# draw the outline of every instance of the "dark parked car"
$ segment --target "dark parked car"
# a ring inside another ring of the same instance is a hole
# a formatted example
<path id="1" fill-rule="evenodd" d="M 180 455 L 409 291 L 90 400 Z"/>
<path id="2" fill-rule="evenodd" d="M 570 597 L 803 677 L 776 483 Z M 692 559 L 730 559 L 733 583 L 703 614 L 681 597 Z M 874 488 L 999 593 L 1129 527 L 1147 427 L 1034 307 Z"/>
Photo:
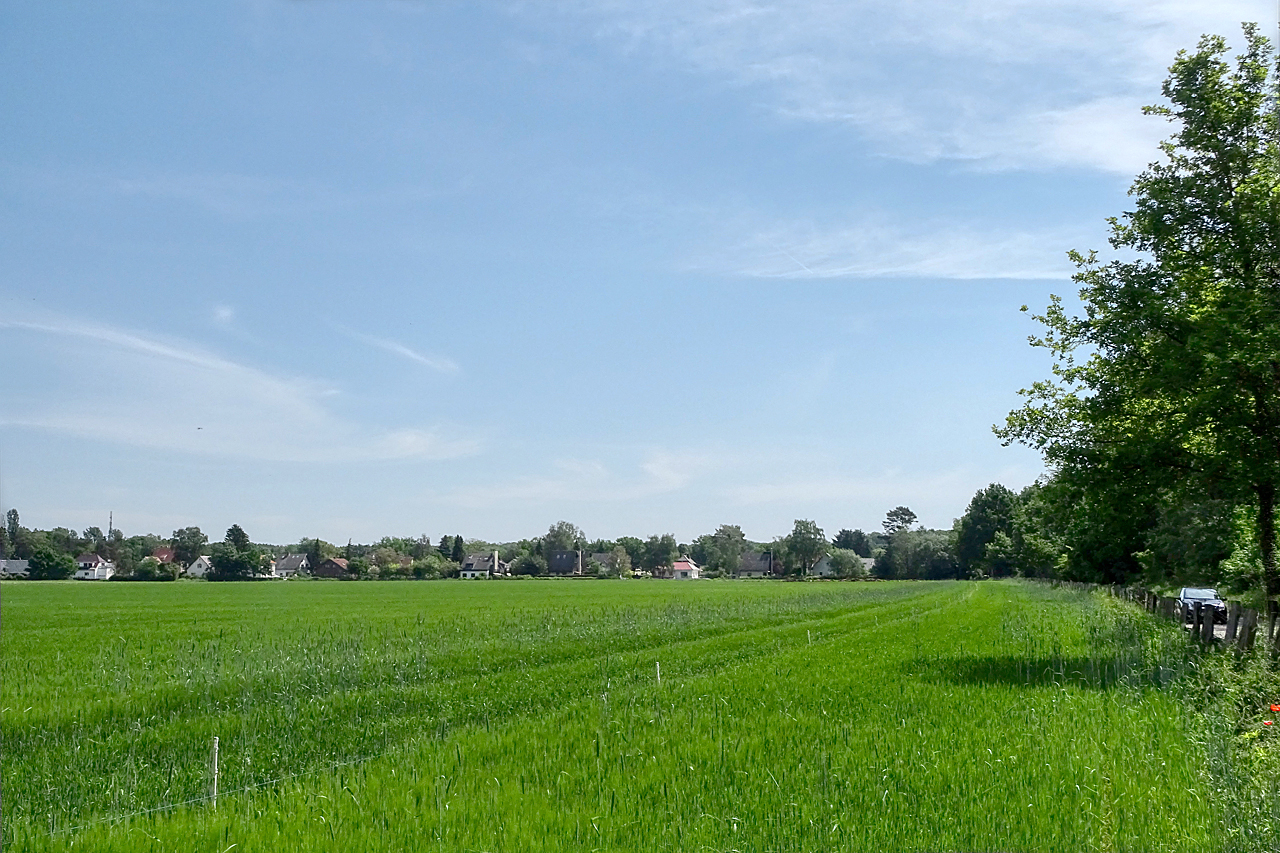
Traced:
<path id="1" fill-rule="evenodd" d="M 1184 622 L 1189 624 L 1193 619 L 1194 608 L 1196 604 L 1212 609 L 1214 621 L 1226 621 L 1227 604 L 1218 597 L 1216 590 L 1212 588 L 1182 588 L 1178 598 L 1178 607 Z"/>

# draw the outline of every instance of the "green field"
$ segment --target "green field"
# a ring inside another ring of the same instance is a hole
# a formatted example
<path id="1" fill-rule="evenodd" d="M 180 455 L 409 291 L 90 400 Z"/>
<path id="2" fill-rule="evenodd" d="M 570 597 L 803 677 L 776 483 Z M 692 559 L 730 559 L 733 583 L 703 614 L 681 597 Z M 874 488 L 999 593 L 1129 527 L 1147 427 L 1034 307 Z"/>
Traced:
<path id="1" fill-rule="evenodd" d="M 390 850 L 530 851 L 537 850 L 805 851 L 814 850 L 1199 851 L 1221 848 L 1184 709 L 1163 685 L 1176 675 L 1186 646 L 1177 629 L 1106 597 L 1015 583 L 525 582 L 172 584 L 4 583 L 2 590 L 3 687 L 0 765 L 6 849 L 159 851 Z M 220 737 L 220 798 L 209 803 L 210 745 Z"/>

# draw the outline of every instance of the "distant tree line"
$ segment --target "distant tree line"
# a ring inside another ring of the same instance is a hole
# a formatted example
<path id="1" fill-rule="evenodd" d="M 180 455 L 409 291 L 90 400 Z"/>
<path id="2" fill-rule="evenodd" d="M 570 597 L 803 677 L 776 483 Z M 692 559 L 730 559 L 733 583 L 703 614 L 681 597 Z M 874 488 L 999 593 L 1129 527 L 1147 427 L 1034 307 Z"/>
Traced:
<path id="1" fill-rule="evenodd" d="M 1249 535 L 1248 509 L 1213 498 L 1190 504 L 1167 503 L 1146 514 L 1118 512 L 1099 521 L 1099 506 L 1080 499 L 1080 488 L 1070 479 L 1049 477 L 1017 493 L 997 483 L 980 489 L 950 529 L 926 529 L 907 506 L 888 510 L 879 531 L 842 528 L 830 540 L 814 521 L 797 518 L 790 533 L 766 542 L 749 541 L 739 525 L 725 524 L 684 544 L 669 533 L 590 540 L 574 523 L 559 520 L 541 536 L 502 544 L 450 534 L 440 537 L 385 537 L 373 543 L 336 545 L 315 537 L 287 545 L 255 544 L 239 524 L 229 527 L 221 541 L 213 542 L 196 525 L 175 530 L 166 538 L 149 534 L 130 536 L 115 528 L 105 535 L 99 528 L 32 530 L 21 525 L 17 510 L 10 510 L 0 531 L 0 556 L 29 560 L 31 578 L 69 578 L 79 555 L 96 554 L 115 563 L 118 580 L 172 580 L 201 555 L 210 557 L 209 580 L 245 580 L 268 575 L 272 559 L 305 554 L 313 567 L 332 557 L 344 559 L 351 579 L 431 579 L 457 577 L 467 556 L 496 554 L 516 576 L 550 576 L 570 565 L 575 573 L 601 577 L 647 576 L 685 556 L 697 562 L 706 577 L 733 577 L 746 557 L 763 562 L 774 577 L 804 577 L 825 564 L 823 575 L 849 579 L 957 579 L 1020 576 L 1113 582 L 1158 577 L 1200 582 L 1228 578 L 1242 586 L 1257 578 L 1256 548 Z M 172 552 L 172 562 L 162 562 L 155 554 L 165 547 Z"/>
<path id="2" fill-rule="evenodd" d="M 768 542 L 748 541 L 740 526 L 727 524 L 683 544 L 671 533 L 654 533 L 645 538 L 589 539 L 579 527 L 568 521 L 556 522 L 541 536 L 502 544 L 448 534 L 435 541 L 427 537 L 384 537 L 375 543 L 338 545 L 313 537 L 286 546 L 254 543 L 241 525 L 231 525 L 221 541 L 213 542 L 196 525 L 176 530 L 167 538 L 149 534 L 129 537 L 116 528 L 105 536 L 98 528 L 33 530 L 21 525 L 17 510 L 10 510 L 0 534 L 0 558 L 28 559 L 32 578 L 62 579 L 74 573 L 76 557 L 94 553 L 116 565 L 115 580 L 174 580 L 202 554 L 212 563 L 206 577 L 211 580 L 247 580 L 267 575 L 272 561 L 288 554 L 305 554 L 311 567 L 331 558 L 343 558 L 348 576 L 355 579 L 429 579 L 457 577 L 469 555 L 496 554 L 515 576 L 550 576 L 570 565 L 575 573 L 601 577 L 649 576 L 685 556 L 697 562 L 706 577 L 729 577 L 738 571 L 746 554 L 764 562 L 774 576 L 801 577 L 827 559 L 832 576 L 847 578 L 869 577 L 866 559 L 876 558 L 876 573 L 886 577 L 933 577 L 938 572 L 920 567 L 918 539 L 941 536 L 940 532 L 909 529 L 916 516 L 903 506 L 888 513 L 884 533 L 842 529 L 829 541 L 813 520 L 796 520 L 791 533 Z"/>

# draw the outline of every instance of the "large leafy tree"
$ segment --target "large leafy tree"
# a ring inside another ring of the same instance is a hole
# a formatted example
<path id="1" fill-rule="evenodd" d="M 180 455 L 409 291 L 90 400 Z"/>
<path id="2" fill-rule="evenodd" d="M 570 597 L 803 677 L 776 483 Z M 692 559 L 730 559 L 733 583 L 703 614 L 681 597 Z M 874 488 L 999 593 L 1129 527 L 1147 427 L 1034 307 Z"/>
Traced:
<path id="1" fill-rule="evenodd" d="M 997 432 L 1005 439 L 1038 447 L 1065 481 L 1080 489 L 1080 500 L 1154 515 L 1158 496 L 1191 484 L 1200 494 L 1254 503 L 1266 595 L 1280 594 L 1275 555 L 1275 502 L 1280 473 L 1280 170 L 1277 166 L 1276 80 L 1270 69 L 1271 47 L 1253 26 L 1245 25 L 1245 48 L 1230 62 L 1224 38 L 1205 36 L 1194 53 L 1179 53 L 1161 90 L 1170 103 L 1145 110 L 1174 122 L 1175 132 L 1161 147 L 1165 158 L 1139 175 L 1130 189 L 1135 209 L 1111 221 L 1111 246 L 1130 256 L 1103 263 L 1094 255 L 1075 255 L 1083 314 L 1073 317 L 1056 296 L 1040 319 L 1049 331 L 1032 342 L 1053 352 L 1055 377 L 1022 392 L 1027 400 Z"/>
<path id="2" fill-rule="evenodd" d="M 680 553 L 678 544 L 673 534 L 651 535 L 644 543 L 642 566 L 645 570 L 654 571 L 672 565 Z"/>
<path id="3" fill-rule="evenodd" d="M 822 529 L 812 520 L 798 519 L 794 521 L 792 532 L 785 539 L 786 553 L 791 557 L 796 571 L 803 574 L 813 567 L 826 555 L 830 546 Z"/>
<path id="4" fill-rule="evenodd" d="M 567 521 L 560 521 L 550 526 L 544 540 L 544 553 L 581 550 L 585 545 L 585 536 L 582 530 L 575 525 Z"/>
<path id="5" fill-rule="evenodd" d="M 871 545 L 865 533 L 860 529 L 841 529 L 832 542 L 833 547 L 852 551 L 862 557 L 870 557 L 872 553 Z"/>
<path id="6" fill-rule="evenodd" d="M 714 533 L 698 537 L 693 544 L 691 555 L 708 569 L 726 574 L 735 571 L 739 566 L 742 555 L 746 549 L 746 539 L 739 525 L 720 525 Z"/>
<path id="7" fill-rule="evenodd" d="M 212 569 L 207 576 L 209 580 L 244 580 L 253 578 L 263 566 L 263 555 L 251 542 L 248 536 L 239 525 L 235 524 L 226 531 L 224 541 L 213 545 L 211 556 Z"/>
<path id="8" fill-rule="evenodd" d="M 944 579 L 957 577 L 958 563 L 955 557 L 954 532 L 944 530 L 902 529 L 890 536 L 884 549 L 877 554 L 872 572 L 878 577 L 887 579 L 902 578 Z"/>
<path id="9" fill-rule="evenodd" d="M 972 573 L 982 564 L 987 555 L 987 548 L 996 538 L 997 534 L 1003 534 L 1006 541 L 1010 541 L 1013 534 L 1017 496 L 1004 485 L 993 483 L 976 493 L 957 525 L 956 555 L 963 572 Z M 1008 573 L 1000 570 L 1008 565 L 1004 563 L 995 563 L 996 571 L 989 571 L 992 575 Z"/>
<path id="10" fill-rule="evenodd" d="M 10 544 L 17 542 L 21 528 L 19 513 L 16 508 L 12 508 L 6 513 L 5 524 L 7 539 Z"/>
<path id="11" fill-rule="evenodd" d="M 917 520 L 916 514 L 906 506 L 898 506 L 888 512 L 882 525 L 886 534 L 892 535 L 905 530 L 909 530 Z"/>
<path id="12" fill-rule="evenodd" d="M 75 572 L 76 564 L 71 556 L 50 545 L 43 543 L 35 547 L 29 559 L 29 576 L 34 579 L 46 579 L 55 580 L 67 578 Z"/>
<path id="13" fill-rule="evenodd" d="M 183 566 L 188 566 L 201 556 L 208 543 L 208 538 L 198 526 L 191 526 L 173 531 L 170 544 L 174 551 L 174 559 Z"/>

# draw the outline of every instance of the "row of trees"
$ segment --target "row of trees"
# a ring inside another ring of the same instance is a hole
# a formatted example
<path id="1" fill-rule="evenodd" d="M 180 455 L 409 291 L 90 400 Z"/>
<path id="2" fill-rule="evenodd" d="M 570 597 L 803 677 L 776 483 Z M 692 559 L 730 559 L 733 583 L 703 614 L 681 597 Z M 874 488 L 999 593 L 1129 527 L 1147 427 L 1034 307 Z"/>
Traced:
<path id="1" fill-rule="evenodd" d="M 965 554 L 990 568 L 1092 581 L 1213 582 L 1273 600 L 1280 594 L 1275 538 L 1276 491 L 1280 480 L 1280 125 L 1276 110 L 1278 82 L 1269 43 L 1251 25 L 1245 27 L 1245 48 L 1230 62 L 1225 39 L 1205 36 L 1195 52 L 1179 54 L 1162 89 L 1168 105 L 1147 108 L 1147 113 L 1170 120 L 1176 131 L 1162 146 L 1163 158 L 1138 176 L 1131 187 L 1134 209 L 1111 221 L 1110 244 L 1124 256 L 1103 263 L 1095 253 L 1075 254 L 1081 311 L 1074 315 L 1056 295 L 1039 320 L 1046 331 L 1031 342 L 1053 356 L 1052 377 L 1023 390 L 1025 401 L 996 431 L 1006 443 L 1019 442 L 1042 451 L 1052 475 L 1019 496 L 989 494 L 990 510 L 969 533 Z"/>

